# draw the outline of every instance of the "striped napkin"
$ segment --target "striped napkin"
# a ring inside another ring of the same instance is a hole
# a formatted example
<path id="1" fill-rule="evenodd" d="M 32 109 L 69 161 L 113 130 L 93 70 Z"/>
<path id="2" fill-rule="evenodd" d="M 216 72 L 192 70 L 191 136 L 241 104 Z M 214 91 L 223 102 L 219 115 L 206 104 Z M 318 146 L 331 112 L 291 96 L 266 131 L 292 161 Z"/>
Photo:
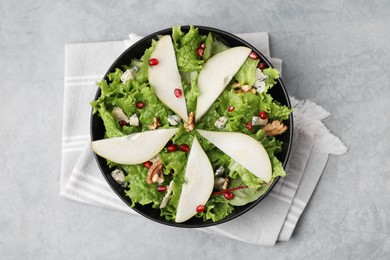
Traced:
<path id="1" fill-rule="evenodd" d="M 322 122 L 331 116 L 321 107 L 310 101 L 302 101 L 291 97 L 292 104 L 294 108 L 294 140 L 289 161 L 286 167 L 287 176 L 279 181 L 272 191 L 263 201 L 250 211 L 232 221 L 212 227 L 198 229 L 207 232 L 258 245 L 273 245 L 278 241 L 288 241 L 313 192 L 324 169 L 330 154 L 340 155 L 348 150 L 337 137 L 330 133 Z M 89 102 L 93 99 L 97 89 L 95 82 L 100 81 L 111 64 L 127 47 L 141 38 L 134 34 L 130 34 L 128 40 L 96 43 L 72 44 L 65 45 L 65 62 L 62 161 L 60 184 L 60 195 L 69 199 L 92 205 L 121 210 L 136 215 L 138 214 L 127 206 L 110 188 L 100 172 L 90 147 L 90 140 L 89 129 L 91 108 Z M 238 36 L 249 42 L 269 58 L 275 67 L 281 70 L 282 60 L 270 58 L 268 34 L 263 33 L 238 34 Z"/>

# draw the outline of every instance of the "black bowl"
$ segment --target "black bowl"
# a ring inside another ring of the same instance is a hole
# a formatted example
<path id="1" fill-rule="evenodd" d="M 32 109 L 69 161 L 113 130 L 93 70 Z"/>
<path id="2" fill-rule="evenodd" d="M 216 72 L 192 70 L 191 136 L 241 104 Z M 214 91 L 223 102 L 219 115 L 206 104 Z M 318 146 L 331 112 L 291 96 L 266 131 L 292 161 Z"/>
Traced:
<path id="1" fill-rule="evenodd" d="M 144 206 L 137 204 L 133 209 L 142 215 L 154 221 L 164 224 L 177 227 L 197 228 L 211 226 L 223 223 L 233 219 L 243 214 L 251 209 L 259 203 L 272 189 L 279 179 L 279 176 L 271 185 L 267 192 L 257 200 L 243 206 L 236 206 L 232 214 L 222 220 L 215 222 L 210 221 L 204 222 L 203 219 L 194 217 L 183 223 L 176 223 L 172 221 L 168 221 L 160 217 L 160 209 L 155 209 L 148 205 Z M 114 62 L 108 70 L 104 77 L 108 81 L 108 74 L 115 71 L 116 68 L 120 68 L 124 65 L 129 64 L 133 58 L 139 58 L 143 55 L 145 50 L 149 48 L 153 39 L 158 39 L 158 35 L 167 35 L 172 33 L 172 29 L 168 28 L 149 35 L 138 41 L 122 53 Z M 264 56 L 250 44 L 236 36 L 227 32 L 213 28 L 201 26 L 194 26 L 199 29 L 200 33 L 206 35 L 210 32 L 220 36 L 226 43 L 232 47 L 237 46 L 246 46 L 250 48 L 259 55 L 261 60 L 271 67 L 273 66 Z M 125 195 L 124 188 L 115 181 L 111 176 L 112 169 L 109 168 L 105 159 L 95 154 L 97 162 L 104 177 L 115 192 L 127 205 L 131 205 L 131 199 Z M 292 143 L 293 129 L 293 119 L 291 114 L 289 119 L 284 122 L 288 127 L 288 131 L 278 137 L 279 140 L 283 141 L 282 152 L 277 154 L 277 158 L 282 162 L 284 167 L 287 163 Z M 279 78 L 276 85 L 269 91 L 273 98 L 282 104 L 291 107 L 290 101 L 284 85 L 281 79 Z M 92 141 L 99 140 L 104 138 L 105 129 L 101 118 L 96 114 L 91 113 L 91 137 Z M 190 26 L 181 26 L 182 32 L 188 32 Z M 98 89 L 95 98 L 96 101 L 102 92 Z"/>

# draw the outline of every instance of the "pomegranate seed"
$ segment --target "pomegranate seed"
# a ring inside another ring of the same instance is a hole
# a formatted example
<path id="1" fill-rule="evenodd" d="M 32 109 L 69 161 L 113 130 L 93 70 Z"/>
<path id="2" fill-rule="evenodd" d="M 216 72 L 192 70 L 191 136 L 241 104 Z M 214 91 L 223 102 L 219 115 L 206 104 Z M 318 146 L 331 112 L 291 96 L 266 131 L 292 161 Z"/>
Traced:
<path id="1" fill-rule="evenodd" d="M 251 122 L 247 122 L 246 124 L 246 128 L 249 130 L 252 130 L 252 123 Z"/>
<path id="2" fill-rule="evenodd" d="M 190 150 L 188 146 L 189 145 L 183 144 L 181 145 L 180 146 L 180 150 L 184 152 L 188 153 Z"/>
<path id="3" fill-rule="evenodd" d="M 144 166 L 149 169 L 151 167 L 152 163 L 153 162 L 147 161 L 143 163 Z"/>
<path id="4" fill-rule="evenodd" d="M 233 107 L 232 105 L 228 107 L 228 112 L 232 112 L 234 109 L 234 105 Z"/>
<path id="5" fill-rule="evenodd" d="M 267 69 L 267 67 L 266 63 L 260 63 L 258 66 L 259 69 L 264 70 L 266 67 Z"/>
<path id="6" fill-rule="evenodd" d="M 257 53 L 253 51 L 249 54 L 249 56 L 250 58 L 255 60 L 258 59 L 259 59 L 259 57 Z"/>
<path id="7" fill-rule="evenodd" d="M 136 106 L 138 109 L 142 109 L 144 107 L 144 103 L 142 102 L 138 102 L 137 101 Z"/>
<path id="8" fill-rule="evenodd" d="M 268 117 L 267 113 L 264 111 L 260 111 L 259 115 L 261 119 L 267 119 Z"/>
<path id="9" fill-rule="evenodd" d="M 158 192 L 165 192 L 167 189 L 167 187 L 165 186 L 157 186 L 156 188 Z"/>
<path id="10" fill-rule="evenodd" d="M 175 152 L 177 149 L 177 145 L 175 144 L 171 144 L 167 146 L 167 151 L 170 152 Z"/>
<path id="11" fill-rule="evenodd" d="M 202 43 L 200 46 L 201 49 L 205 49 L 206 47 L 205 43 Z"/>
<path id="12" fill-rule="evenodd" d="M 203 212 L 205 208 L 205 206 L 203 205 L 199 205 L 196 207 L 196 211 L 199 213 Z"/>
<path id="13" fill-rule="evenodd" d="M 150 66 L 154 66 L 159 64 L 159 63 L 158 59 L 154 58 L 150 58 L 152 59 L 149 59 L 148 63 Z"/>
<path id="14" fill-rule="evenodd" d="M 234 194 L 231 192 L 226 192 L 225 194 L 224 192 L 224 197 L 228 200 L 230 200 L 234 198 Z"/>
<path id="15" fill-rule="evenodd" d="M 178 88 L 174 89 L 174 95 L 178 98 L 180 98 L 182 95 L 182 90 Z"/>
<path id="16" fill-rule="evenodd" d="M 204 53 L 204 49 L 200 48 L 197 49 L 197 54 L 201 57 L 202 57 Z"/>
<path id="17" fill-rule="evenodd" d="M 124 120 L 122 120 L 118 123 L 122 126 L 125 126 L 129 124 Z"/>

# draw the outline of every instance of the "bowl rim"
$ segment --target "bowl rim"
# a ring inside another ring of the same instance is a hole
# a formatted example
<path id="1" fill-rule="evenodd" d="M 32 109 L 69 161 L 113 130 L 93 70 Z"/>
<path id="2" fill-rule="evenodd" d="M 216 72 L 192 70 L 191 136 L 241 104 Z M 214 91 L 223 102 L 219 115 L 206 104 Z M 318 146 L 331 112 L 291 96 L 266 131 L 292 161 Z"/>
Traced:
<path id="1" fill-rule="evenodd" d="M 93 152 L 94 157 L 101 173 L 110 187 L 121 200 L 128 206 L 144 217 L 158 223 L 173 227 L 188 228 L 200 228 L 218 225 L 232 220 L 246 213 L 252 209 L 264 199 L 272 190 L 281 177 L 279 176 L 276 177 L 266 192 L 256 200 L 242 206 L 236 206 L 234 207 L 246 207 L 237 214 L 228 216 L 216 222 L 209 221 L 194 225 L 195 224 L 184 224 L 187 222 L 179 223 L 155 218 L 143 212 L 135 207 L 131 208 L 128 202 L 124 198 L 125 195 L 121 194 L 112 184 L 99 161 L 100 156 Z M 244 46 L 248 47 L 258 54 L 262 61 L 266 63 L 268 67 L 273 67 L 272 63 L 255 47 L 241 38 L 233 34 L 220 29 L 207 26 L 195 25 L 180 25 L 181 30 L 187 31 L 192 26 L 201 30 L 211 32 L 221 36 L 222 38 L 227 37 L 239 42 Z M 103 76 L 102 80 L 107 79 L 108 74 L 118 67 L 117 63 L 130 51 L 144 41 L 150 41 L 157 38 L 160 35 L 172 35 L 172 27 L 170 27 L 151 33 L 137 41 L 123 51 L 115 60 Z M 294 126 L 293 117 L 293 113 L 291 113 L 288 120 L 290 125 L 288 129 L 289 135 L 289 139 L 287 144 L 286 155 L 282 163 L 284 169 L 285 168 L 290 156 L 293 139 Z M 291 102 L 285 86 L 280 76 L 277 81 L 281 88 L 286 99 L 287 106 L 291 108 Z M 94 138 L 93 123 L 95 119 L 92 107 L 90 117 L 90 133 L 91 141 L 99 140 Z M 98 86 L 94 99 L 97 100 L 101 94 L 101 90 Z"/>

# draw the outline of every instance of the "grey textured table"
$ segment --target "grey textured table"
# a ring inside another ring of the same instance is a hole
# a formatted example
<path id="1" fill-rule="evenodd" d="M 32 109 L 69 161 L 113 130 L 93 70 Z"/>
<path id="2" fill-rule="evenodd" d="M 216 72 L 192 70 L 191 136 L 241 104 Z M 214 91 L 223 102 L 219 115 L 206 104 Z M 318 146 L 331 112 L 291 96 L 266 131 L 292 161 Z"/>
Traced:
<path id="1" fill-rule="evenodd" d="M 218 259 L 236 259 L 239 255 L 245 259 L 382 259 L 390 257 L 390 141 L 388 129 L 390 125 L 389 109 L 390 101 L 390 1 L 239 1 L 163 1 L 0 1 L 0 73 L 2 82 L 0 86 L 0 162 L 1 168 L 0 203 L 0 259 L 7 259 L 189 259 L 203 258 Z M 272 55 L 284 60 L 284 79 L 290 94 L 302 99 L 310 99 L 328 109 L 334 115 L 326 124 L 332 132 L 339 136 L 350 149 L 345 156 L 331 157 L 317 188 L 290 241 L 271 247 L 259 247 L 193 230 L 176 229 L 156 224 L 142 218 L 130 218 L 124 213 L 80 204 L 58 196 L 61 155 L 61 132 L 63 91 L 64 43 L 116 40 L 124 39 L 129 32 L 147 34 L 176 24 L 196 24 L 216 27 L 236 33 L 262 31 L 270 31 Z"/>

